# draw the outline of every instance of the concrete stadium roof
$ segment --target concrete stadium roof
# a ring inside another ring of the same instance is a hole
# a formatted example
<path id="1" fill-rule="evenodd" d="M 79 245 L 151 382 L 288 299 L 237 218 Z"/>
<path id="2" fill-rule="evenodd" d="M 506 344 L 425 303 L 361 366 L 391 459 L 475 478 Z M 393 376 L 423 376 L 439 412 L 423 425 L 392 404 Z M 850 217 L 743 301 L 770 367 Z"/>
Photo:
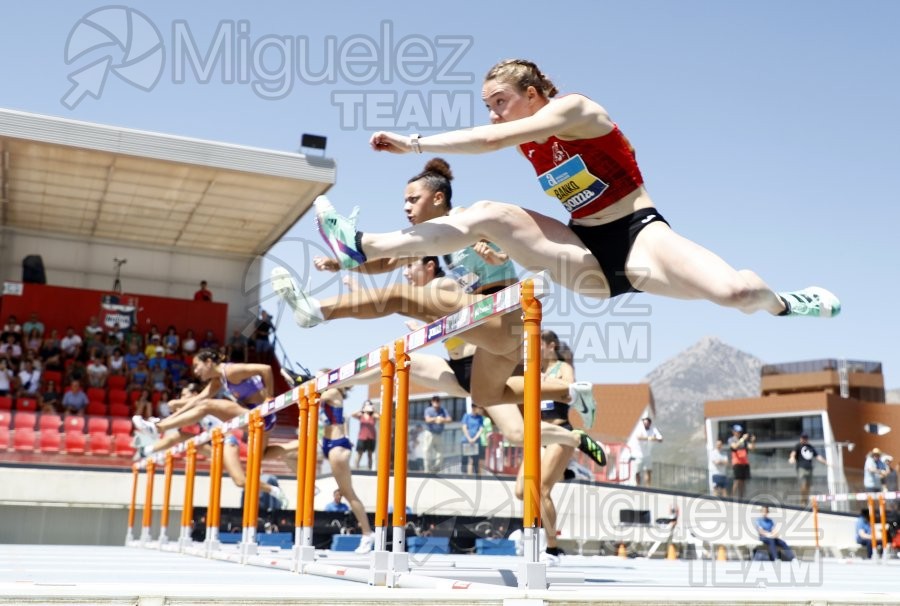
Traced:
<path id="1" fill-rule="evenodd" d="M 252 256 L 267 251 L 308 210 L 316 196 L 326 192 L 335 181 L 335 162 L 331 159 L 120 128 L 59 118 L 0 109 L 0 226 L 71 235 L 88 240 L 109 240 L 177 249 Z"/>

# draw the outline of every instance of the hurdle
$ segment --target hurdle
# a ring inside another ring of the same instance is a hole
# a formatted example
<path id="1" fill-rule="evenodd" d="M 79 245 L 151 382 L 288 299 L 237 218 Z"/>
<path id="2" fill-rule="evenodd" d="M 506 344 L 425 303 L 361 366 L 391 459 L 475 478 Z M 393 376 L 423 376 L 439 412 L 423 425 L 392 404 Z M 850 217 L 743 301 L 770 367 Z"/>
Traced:
<path id="1" fill-rule="evenodd" d="M 882 554 L 882 559 L 889 559 L 889 545 L 886 518 L 886 501 L 900 499 L 900 492 L 893 491 L 883 492 L 865 492 L 838 494 L 834 495 L 829 494 L 817 495 L 810 497 L 813 514 L 813 518 L 816 537 L 816 550 L 819 551 L 818 514 L 818 503 L 863 502 L 867 504 L 869 524 L 871 529 L 871 545 L 873 553 L 877 552 L 879 541 L 881 546 Z M 878 505 L 879 518 L 881 522 L 881 528 L 880 539 L 875 532 L 875 520 L 876 496 Z"/>
<path id="2" fill-rule="evenodd" d="M 408 412 L 410 353 L 479 326 L 490 319 L 522 308 L 524 329 L 523 344 L 525 376 L 524 416 L 525 436 L 523 520 L 524 554 L 518 569 L 518 587 L 528 589 L 546 589 L 546 565 L 539 560 L 540 500 L 540 331 L 542 316 L 541 298 L 550 291 L 546 272 L 540 272 L 394 340 L 393 347 L 383 346 L 269 400 L 253 409 L 165 451 L 152 454 L 134 464 L 132 504 L 126 545 L 133 545 L 133 518 L 140 469 L 146 469 L 147 484 L 140 546 L 148 546 L 151 520 L 153 474 L 156 465 L 186 453 L 185 494 L 178 551 L 252 564 L 256 553 L 256 525 L 262 452 L 263 417 L 294 404 L 298 405 L 297 498 L 295 541 L 292 562 L 286 567 L 300 574 L 315 574 L 362 581 L 371 585 L 429 587 L 445 586 L 443 580 L 411 576 L 406 548 L 406 501 Z M 396 423 L 394 445 L 394 495 L 392 552 L 386 549 L 391 464 L 390 440 L 379 440 L 374 548 L 368 573 L 360 574 L 345 567 L 317 563 L 312 542 L 319 394 L 329 388 L 334 388 L 375 369 L 380 369 L 383 408 L 380 423 L 381 435 L 390 436 L 396 410 Z M 244 496 L 244 516 L 239 557 L 218 554 L 219 493 L 221 489 L 222 453 L 221 440 L 225 433 L 245 426 L 249 427 L 247 473 Z M 201 553 L 189 547 L 197 446 L 213 442 L 209 507 L 207 518 L 207 541 Z M 168 520 L 169 501 L 164 499 L 162 519 Z M 165 524 L 160 531 L 160 548 L 165 541 Z M 273 565 L 270 557 L 263 565 Z M 457 587 L 447 580 L 447 587 Z"/>

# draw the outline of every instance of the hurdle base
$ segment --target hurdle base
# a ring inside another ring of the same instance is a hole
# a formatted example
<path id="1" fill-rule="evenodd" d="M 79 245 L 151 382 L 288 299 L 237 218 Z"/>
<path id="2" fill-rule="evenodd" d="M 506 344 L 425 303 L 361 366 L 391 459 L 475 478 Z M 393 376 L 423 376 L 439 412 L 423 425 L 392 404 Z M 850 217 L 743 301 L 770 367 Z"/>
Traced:
<path id="1" fill-rule="evenodd" d="M 548 588 L 547 583 L 546 564 L 542 562 L 523 562 L 519 564 L 517 576 L 518 584 L 518 588 L 534 590 L 535 589 L 545 590 Z"/>
<path id="2" fill-rule="evenodd" d="M 385 586 L 391 573 L 390 567 L 391 563 L 390 558 L 391 552 L 383 550 L 371 552 L 371 564 L 369 570 L 368 584 L 374 586 Z"/>
<path id="3" fill-rule="evenodd" d="M 222 545 L 220 541 L 216 539 L 204 541 L 204 550 L 206 554 L 206 557 L 210 557 L 211 554 L 220 550 Z"/>
<path id="4" fill-rule="evenodd" d="M 405 552 L 401 552 L 395 553 L 391 552 L 389 556 L 389 563 L 390 573 L 387 577 L 386 582 L 388 587 L 396 587 L 400 574 L 408 574 L 410 571 L 409 558 L 409 554 Z"/>
<path id="5" fill-rule="evenodd" d="M 298 545 L 293 548 L 293 558 L 294 562 L 293 571 L 301 574 L 305 574 L 305 565 L 311 563 L 315 562 L 315 547 L 311 545 Z"/>

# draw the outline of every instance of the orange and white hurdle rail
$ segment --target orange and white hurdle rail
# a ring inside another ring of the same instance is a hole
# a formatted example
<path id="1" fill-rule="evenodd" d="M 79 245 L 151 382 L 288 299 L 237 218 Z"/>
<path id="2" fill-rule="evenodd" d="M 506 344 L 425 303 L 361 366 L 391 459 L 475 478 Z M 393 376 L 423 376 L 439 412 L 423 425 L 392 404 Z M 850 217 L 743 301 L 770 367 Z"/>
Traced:
<path id="1" fill-rule="evenodd" d="M 820 548 L 819 542 L 818 503 L 844 503 L 848 502 L 867 503 L 869 525 L 872 530 L 871 535 L 871 546 L 874 554 L 878 549 L 880 543 L 883 558 L 887 560 L 890 556 L 890 544 L 886 521 L 886 502 L 900 499 L 900 492 L 892 491 L 881 491 L 877 492 L 862 492 L 831 495 L 827 494 L 810 496 L 814 524 L 816 545 L 817 552 Z M 881 522 L 880 528 L 881 532 L 876 535 L 876 506 L 878 510 L 878 518 Z"/>
<path id="2" fill-rule="evenodd" d="M 545 271 L 486 297 L 382 347 L 315 378 L 235 418 L 163 452 L 155 453 L 135 463 L 126 544 L 160 547 L 166 544 L 174 459 L 185 454 L 185 485 L 180 532 L 176 550 L 251 564 L 255 555 L 263 424 L 263 417 L 296 404 L 299 411 L 298 430 L 295 544 L 291 566 L 295 572 L 349 578 L 386 586 L 421 586 L 421 576 L 411 581 L 406 543 L 406 498 L 410 353 L 476 327 L 491 318 L 521 309 L 523 315 L 525 384 L 524 407 L 524 478 L 523 521 L 524 553 L 517 580 L 522 588 L 546 588 L 546 568 L 539 560 L 540 500 L 540 337 L 542 314 L 540 299 L 548 293 L 549 281 Z M 383 407 L 378 432 L 385 437 L 394 434 L 393 471 L 391 467 L 391 440 L 378 440 L 374 549 L 368 574 L 362 575 L 342 567 L 317 564 L 312 540 L 313 530 L 319 394 L 327 388 L 337 387 L 376 369 L 380 370 Z M 223 436 L 231 430 L 248 427 L 248 449 L 241 543 L 238 556 L 220 553 L 218 537 L 222 470 Z M 190 539 L 197 449 L 208 442 L 212 444 L 206 542 L 198 551 Z M 152 541 L 151 531 L 154 473 L 159 464 L 165 464 L 165 488 L 158 541 Z M 140 539 L 133 539 L 140 470 L 146 470 L 146 486 Z M 388 499 L 391 475 L 394 479 L 394 499 L 392 517 L 392 550 L 387 552 Z"/>

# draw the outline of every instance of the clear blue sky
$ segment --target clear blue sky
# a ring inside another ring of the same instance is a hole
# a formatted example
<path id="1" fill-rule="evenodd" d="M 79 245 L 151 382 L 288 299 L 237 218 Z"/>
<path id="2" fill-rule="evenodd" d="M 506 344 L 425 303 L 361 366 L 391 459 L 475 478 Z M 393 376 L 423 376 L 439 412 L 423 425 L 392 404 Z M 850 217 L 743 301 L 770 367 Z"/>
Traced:
<path id="1" fill-rule="evenodd" d="M 328 136 L 328 155 L 336 159 L 339 179 L 329 195 L 340 210 L 361 205 L 361 227 L 372 232 L 403 227 L 402 187 L 427 158 L 370 153 L 366 141 L 379 128 L 425 133 L 486 122 L 479 95 L 482 74 L 500 58 L 523 57 L 534 59 L 564 92 L 582 92 L 604 105 L 635 145 L 648 189 L 663 214 L 677 231 L 713 250 L 735 266 L 756 269 L 776 290 L 822 284 L 841 296 L 845 312 L 832 322 L 744 315 L 703 302 L 680 302 L 640 294 L 631 304 L 648 306 L 650 315 L 585 309 L 575 296 L 565 298 L 569 309 L 549 312 L 548 321 L 577 347 L 579 378 L 600 382 L 632 382 L 704 336 L 713 335 L 770 363 L 837 356 L 884 362 L 888 387 L 900 387 L 897 313 L 899 244 L 894 233 L 900 218 L 900 129 L 897 111 L 900 106 L 900 4 L 888 0 L 861 3 L 822 1 L 731 3 L 704 1 L 573 1 L 565 3 L 468 3 L 428 5 L 427 17 L 421 2 L 262 2 L 143 2 L 132 5 L 158 27 L 166 55 L 159 80 L 154 83 L 153 34 L 135 26 L 132 52 L 148 52 L 127 75 L 131 82 L 109 75 L 98 98 L 70 96 L 69 75 L 105 55 L 78 21 L 104 4 L 79 1 L 6 5 L 0 27 L 0 107 L 274 149 L 295 150 L 302 132 Z M 482 156 L 451 156 L 457 206 L 485 198 L 513 202 L 564 219 L 563 212 L 539 190 L 530 167 L 512 149 Z M 312 368 L 336 366 L 401 334 L 402 322 L 393 319 L 335 322 L 304 333 L 283 320 L 278 332 L 291 347 L 293 358 Z M 321 295 L 337 293 L 336 283 L 308 268 L 304 242 L 320 245 L 311 216 L 300 221 L 271 253 L 310 279 Z M 232 25 L 237 49 L 231 64 L 223 57 L 200 83 L 180 42 L 192 40 L 203 54 Z M 646 337 L 644 361 L 623 360 L 599 339 L 614 322 Z M 367 38 L 379 56 L 372 65 L 344 60 L 328 51 L 329 42 L 359 55 Z M 432 65 L 391 61 L 404 38 L 406 58 L 431 48 L 436 54 Z M 292 74 L 278 83 L 280 51 L 293 45 Z M 458 112 L 416 114 L 416 100 L 452 107 Z M 89 50 L 68 65 L 65 59 L 68 45 Z M 244 48 L 262 51 L 261 63 L 245 56 Z M 384 60 L 382 39 L 387 36 L 394 51 Z M 358 100 L 360 111 L 351 116 L 347 100 Z M 330 82 L 313 81 L 326 66 Z M 123 62 L 123 51 L 111 51 L 115 62 Z"/>

